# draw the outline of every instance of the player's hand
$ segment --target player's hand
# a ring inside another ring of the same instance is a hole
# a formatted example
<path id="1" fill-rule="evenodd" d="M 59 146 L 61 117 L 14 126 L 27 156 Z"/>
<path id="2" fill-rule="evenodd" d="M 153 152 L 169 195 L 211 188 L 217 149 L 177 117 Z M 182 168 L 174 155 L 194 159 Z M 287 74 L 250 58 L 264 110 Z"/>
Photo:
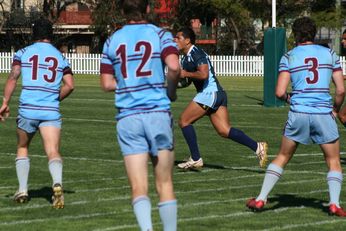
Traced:
<path id="1" fill-rule="evenodd" d="M 335 118 L 339 118 L 338 115 L 338 114 L 333 108 L 332 113 L 334 117 Z"/>
<path id="2" fill-rule="evenodd" d="M 186 74 L 187 72 L 185 70 L 181 69 L 180 76 L 180 78 L 184 78 L 188 75 Z"/>
<path id="3" fill-rule="evenodd" d="M 4 104 L 3 104 L 0 109 L 0 121 L 5 121 L 5 119 L 9 117 L 10 113 L 10 109 L 8 105 Z"/>

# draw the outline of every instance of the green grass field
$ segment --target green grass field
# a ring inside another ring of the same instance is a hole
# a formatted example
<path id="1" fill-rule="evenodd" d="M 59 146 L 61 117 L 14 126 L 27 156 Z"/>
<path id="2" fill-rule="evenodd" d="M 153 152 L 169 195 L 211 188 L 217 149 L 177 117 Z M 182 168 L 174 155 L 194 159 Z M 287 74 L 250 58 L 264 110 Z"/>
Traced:
<path id="1" fill-rule="evenodd" d="M 116 230 L 139 230 L 131 208 L 130 191 L 124 169 L 121 155 L 116 140 L 113 100 L 113 94 L 101 92 L 98 76 L 76 76 L 76 88 L 73 94 L 62 103 L 63 124 L 61 150 L 64 160 L 64 172 L 65 206 L 64 210 L 55 210 L 50 206 L 51 180 L 48 170 L 47 160 L 43 151 L 39 134 L 35 137 L 30 148 L 31 167 L 29 181 L 29 193 L 31 200 L 28 204 L 20 205 L 13 202 L 11 197 L 17 188 L 17 180 L 14 166 L 16 146 L 15 121 L 19 92 L 18 88 L 12 100 L 11 105 L 12 114 L 10 118 L 0 126 L 0 230 L 41 230 L 45 231 L 56 230 L 76 231 L 83 230 L 103 231 Z M 346 219 L 328 216 L 327 211 L 328 196 L 326 178 L 327 169 L 319 147 L 315 145 L 299 147 L 295 156 L 288 165 L 282 178 L 270 195 L 266 210 L 261 213 L 253 213 L 246 209 L 245 203 L 248 198 L 255 196 L 259 193 L 265 171 L 259 168 L 257 160 L 251 150 L 243 146 L 218 136 L 207 118 L 203 118 L 195 124 L 201 151 L 206 167 L 201 171 L 184 172 L 174 169 L 175 190 L 179 205 L 178 229 L 183 231 L 212 230 L 222 231 L 241 230 L 346 230 Z M 268 141 L 270 158 L 272 160 L 278 150 L 283 126 L 286 120 L 288 107 L 274 108 L 265 108 L 261 105 L 263 96 L 263 78 L 232 77 L 219 79 L 228 93 L 230 118 L 233 126 L 242 130 L 254 139 Z M 192 86 L 178 91 L 178 101 L 172 105 L 175 122 L 176 161 L 180 161 L 188 155 L 188 148 L 176 123 L 179 115 L 195 93 Z M 153 207 L 152 216 L 155 230 L 162 230 L 157 208 L 157 198 L 154 189 L 152 172 L 150 172 L 150 195 Z M 346 156 L 345 129 L 340 125 L 342 159 L 345 170 Z M 340 197 L 346 207 L 346 188 L 344 186 Z M 5 75 L 0 75 L 0 85 L 1 93 L 6 79 Z"/>

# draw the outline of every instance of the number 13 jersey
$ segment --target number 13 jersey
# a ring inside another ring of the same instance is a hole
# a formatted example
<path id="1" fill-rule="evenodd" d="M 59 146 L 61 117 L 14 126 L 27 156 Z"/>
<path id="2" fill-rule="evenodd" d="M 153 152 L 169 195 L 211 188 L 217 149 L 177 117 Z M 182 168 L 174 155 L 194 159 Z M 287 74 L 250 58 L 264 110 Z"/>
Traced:
<path id="1" fill-rule="evenodd" d="M 60 88 L 63 75 L 72 73 L 68 62 L 56 48 L 49 43 L 41 42 L 37 42 L 18 51 L 17 51 L 13 58 L 12 66 L 17 65 L 21 65 L 22 88 L 19 105 L 19 114 L 25 118 L 39 120 L 55 120 L 60 119 L 59 100 Z"/>

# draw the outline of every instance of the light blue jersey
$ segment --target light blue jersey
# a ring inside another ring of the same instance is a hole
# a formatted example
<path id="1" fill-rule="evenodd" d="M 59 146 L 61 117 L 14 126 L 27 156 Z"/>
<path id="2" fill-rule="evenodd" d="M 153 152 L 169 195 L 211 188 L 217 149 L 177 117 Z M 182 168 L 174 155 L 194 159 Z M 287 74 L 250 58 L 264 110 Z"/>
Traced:
<path id="1" fill-rule="evenodd" d="M 333 50 L 319 45 L 312 44 L 308 45 L 300 45 L 291 50 L 282 57 L 280 63 L 279 72 L 289 72 L 292 86 L 292 92 L 290 110 L 294 112 L 298 112 L 314 114 L 329 114 L 332 110 L 332 99 L 329 88 L 333 72 L 342 70 L 341 69 L 339 58 Z"/>
<path id="2" fill-rule="evenodd" d="M 57 120 L 61 117 L 59 109 L 59 100 L 60 88 L 63 75 L 68 74 L 72 74 L 70 67 L 67 61 L 55 47 L 49 43 L 43 42 L 37 42 L 16 52 L 14 56 L 12 65 L 21 65 L 22 88 L 19 105 L 19 115 L 24 118 L 36 120 Z"/>
<path id="3" fill-rule="evenodd" d="M 171 54 L 179 54 L 176 45 L 170 32 L 150 24 L 128 24 L 114 33 L 104 44 L 103 53 L 101 61 L 101 73 L 111 74 L 115 75 L 117 86 L 115 92 L 115 105 L 118 110 L 117 120 L 133 114 L 157 111 L 170 111 L 170 101 L 166 93 L 164 67 L 164 61 L 167 56 Z"/>

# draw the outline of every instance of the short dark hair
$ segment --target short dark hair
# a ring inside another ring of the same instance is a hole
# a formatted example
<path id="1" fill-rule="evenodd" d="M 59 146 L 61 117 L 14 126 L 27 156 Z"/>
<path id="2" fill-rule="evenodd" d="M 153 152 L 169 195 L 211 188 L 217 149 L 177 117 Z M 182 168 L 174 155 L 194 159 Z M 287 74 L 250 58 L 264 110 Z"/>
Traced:
<path id="1" fill-rule="evenodd" d="M 191 43 L 191 44 L 195 44 L 196 38 L 195 32 L 189 27 L 183 27 L 185 28 L 180 28 L 182 29 L 178 30 L 178 32 L 182 32 L 183 37 L 185 38 L 189 38 Z"/>
<path id="2" fill-rule="evenodd" d="M 138 21 L 146 19 L 146 10 L 149 3 L 149 1 L 147 0 L 120 0 L 120 6 L 124 15 L 127 20 L 131 20 Z"/>
<path id="3" fill-rule="evenodd" d="M 342 34 L 346 34 L 346 29 L 345 29 Z"/>
<path id="4" fill-rule="evenodd" d="M 296 43 L 313 42 L 314 42 L 315 36 L 317 32 L 317 28 L 315 23 L 311 18 L 307 17 L 303 17 L 296 19 L 293 24 L 292 29 L 295 39 Z"/>
<path id="5" fill-rule="evenodd" d="M 47 19 L 45 18 L 41 18 L 35 21 L 34 21 L 32 29 L 33 31 L 33 40 L 38 40 L 47 39 L 51 40 L 53 37 L 53 26 L 51 22 Z"/>

